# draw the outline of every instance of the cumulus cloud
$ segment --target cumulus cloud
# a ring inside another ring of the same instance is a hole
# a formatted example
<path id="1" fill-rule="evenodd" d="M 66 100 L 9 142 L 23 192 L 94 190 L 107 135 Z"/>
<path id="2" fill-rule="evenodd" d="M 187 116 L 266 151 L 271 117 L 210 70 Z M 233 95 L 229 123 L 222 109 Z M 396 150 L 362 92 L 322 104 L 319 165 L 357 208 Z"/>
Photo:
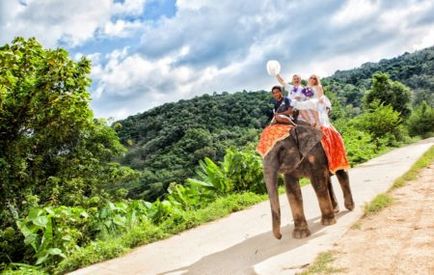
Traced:
<path id="1" fill-rule="evenodd" d="M 82 43 L 94 37 L 95 30 L 110 19 L 111 9 L 112 4 L 111 0 L 106 0 L 90 1 L 86 0 L 64 1 L 29 1 L 24 6 L 16 1 L 5 0 L 1 2 L 2 7 L 1 12 L 6 22 L 0 26 L 1 42 L 5 42 L 10 41 L 13 37 L 18 35 L 27 37 L 36 36 L 45 45 L 49 47 L 56 47 L 61 40 L 65 45 L 72 46 Z"/>
<path id="2" fill-rule="evenodd" d="M 11 36 L 16 34 L 35 35 L 49 46 L 57 45 L 63 41 L 69 41 L 69 47 L 76 56 L 87 55 L 93 60 L 92 85 L 93 107 L 97 116 L 112 116 L 119 118 L 142 111 L 169 101 L 192 97 L 206 92 L 269 89 L 276 81 L 265 73 L 265 64 L 268 59 L 278 59 L 282 64 L 283 74 L 288 77 L 291 73 L 300 73 L 306 78 L 311 72 L 326 76 L 337 70 L 352 68 L 367 62 L 395 56 L 404 52 L 423 48 L 434 44 L 434 2 L 427 0 L 402 0 L 394 1 L 376 0 L 322 1 L 318 0 L 306 1 L 268 0 L 253 2 L 249 0 L 230 1 L 226 0 L 165 0 L 163 5 L 157 6 L 162 16 L 155 16 L 155 10 L 147 17 L 147 13 L 156 0 L 129 0 L 113 2 L 109 0 L 87 1 L 27 1 L 27 7 L 15 1 L 8 0 L 0 2 L 0 41 L 10 40 L 3 33 Z M 166 10 L 169 5 L 173 6 L 170 12 Z M 175 14 L 167 16 L 174 10 Z"/>
<path id="3" fill-rule="evenodd" d="M 55 47 L 60 45 L 64 47 L 73 48 L 94 39 L 99 36 L 120 37 L 124 37 L 130 35 L 142 27 L 143 22 L 139 20 L 132 20 L 122 19 L 126 17 L 140 16 L 143 12 L 146 4 L 146 0 L 126 0 L 122 2 L 114 2 L 111 0 L 80 0 L 68 1 L 54 0 L 46 1 L 24 0 L 20 1 L 14 0 L 4 0 L 0 2 L 0 43 L 5 43 L 11 40 L 16 36 L 30 37 L 35 36 L 47 47 Z"/>
<path id="4" fill-rule="evenodd" d="M 143 11 L 146 1 L 147 0 L 126 0 L 122 2 L 118 2 L 114 3 L 113 8 L 113 14 L 118 15 L 141 15 Z"/>
<path id="5" fill-rule="evenodd" d="M 130 36 L 135 32 L 141 29 L 143 25 L 141 21 L 137 20 L 131 21 L 119 19 L 115 21 L 116 22 L 110 21 L 106 22 L 102 30 L 103 34 L 104 34 L 111 37 L 126 37 Z"/>

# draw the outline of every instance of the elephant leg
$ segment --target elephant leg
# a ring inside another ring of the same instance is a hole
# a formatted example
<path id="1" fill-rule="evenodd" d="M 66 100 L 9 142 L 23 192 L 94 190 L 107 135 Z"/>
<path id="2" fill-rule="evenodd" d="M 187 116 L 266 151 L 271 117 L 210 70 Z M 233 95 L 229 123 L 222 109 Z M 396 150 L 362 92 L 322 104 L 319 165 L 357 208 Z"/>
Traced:
<path id="1" fill-rule="evenodd" d="M 329 177 L 328 180 L 328 189 L 332 205 L 335 214 L 339 212 L 339 208 L 336 197 L 334 192 L 333 187 L 331 180 L 331 177 Z"/>
<path id="2" fill-rule="evenodd" d="M 328 180 L 329 176 L 327 170 L 327 174 L 314 176 L 310 179 L 313 186 L 317 196 L 320 208 L 322 214 L 321 223 L 324 225 L 331 225 L 336 223 L 334 212 L 330 197 L 328 185 Z"/>
<path id="3" fill-rule="evenodd" d="M 350 186 L 349 181 L 349 177 L 347 172 L 343 170 L 336 171 L 336 175 L 340 184 L 344 197 L 344 203 L 346 208 L 351 211 L 354 209 L 354 203 Z"/>
<path id="4" fill-rule="evenodd" d="M 277 164 L 268 164 L 264 163 L 264 177 L 269 198 L 271 208 L 272 218 L 272 222 L 273 234 L 276 239 L 281 239 L 282 235 L 280 230 L 281 220 L 280 207 L 278 193 L 277 185 L 278 183 L 277 179 L 278 175 L 278 168 Z"/>
<path id="5" fill-rule="evenodd" d="M 308 227 L 304 212 L 302 195 L 299 183 L 297 179 L 288 174 L 284 174 L 285 183 L 285 187 L 288 200 L 290 205 L 293 218 L 294 222 L 294 229 L 292 233 L 293 238 L 300 239 L 309 236 L 311 233 Z"/>

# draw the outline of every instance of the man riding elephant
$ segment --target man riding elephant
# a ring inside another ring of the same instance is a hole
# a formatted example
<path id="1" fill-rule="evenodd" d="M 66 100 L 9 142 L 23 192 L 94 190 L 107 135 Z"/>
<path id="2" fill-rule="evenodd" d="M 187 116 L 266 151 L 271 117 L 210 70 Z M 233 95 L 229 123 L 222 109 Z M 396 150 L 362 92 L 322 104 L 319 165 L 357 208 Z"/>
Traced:
<path id="1" fill-rule="evenodd" d="M 292 118 L 291 117 L 292 113 L 291 100 L 287 97 L 283 96 L 282 90 L 280 86 L 274 86 L 272 89 L 272 95 L 274 100 L 273 117 L 271 123 L 277 123 L 288 124 L 290 123 Z"/>

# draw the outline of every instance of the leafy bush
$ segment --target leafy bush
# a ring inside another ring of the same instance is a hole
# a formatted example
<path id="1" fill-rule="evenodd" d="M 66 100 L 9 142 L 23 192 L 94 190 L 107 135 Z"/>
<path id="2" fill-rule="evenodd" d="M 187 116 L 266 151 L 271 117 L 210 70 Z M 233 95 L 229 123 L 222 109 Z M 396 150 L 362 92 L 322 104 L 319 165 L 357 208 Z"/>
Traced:
<path id="1" fill-rule="evenodd" d="M 99 239 L 105 239 L 109 236 L 114 235 L 118 233 L 123 232 L 132 227 L 147 220 L 147 215 L 150 209 L 144 201 L 134 200 L 132 201 L 128 201 L 114 202 L 108 201 L 105 206 L 97 211 L 92 218 L 92 222 L 91 226 L 92 230 Z"/>
<path id="2" fill-rule="evenodd" d="M 227 151 L 222 164 L 227 177 L 231 182 L 235 191 L 240 192 L 245 191 L 249 191 L 260 194 L 266 192 L 266 188 L 265 183 L 263 179 L 263 174 L 262 161 L 259 155 L 253 151 L 247 150 L 234 150 L 232 149 Z"/>
<path id="3" fill-rule="evenodd" d="M 389 74 L 381 72 L 375 72 L 372 77 L 372 85 L 370 90 L 368 90 L 364 97 L 364 101 L 365 105 L 368 109 L 371 108 L 372 103 L 378 102 L 385 105 L 390 105 L 394 111 L 398 112 L 401 117 L 405 118 L 410 115 L 411 111 L 410 105 L 411 95 L 410 89 L 402 83 L 398 81 L 391 80 Z"/>
<path id="4" fill-rule="evenodd" d="M 358 116 L 350 121 L 349 125 L 357 129 L 368 132 L 372 136 L 374 141 L 379 145 L 385 140 L 386 145 L 393 145 L 397 141 L 404 140 L 405 134 L 402 127 L 400 127 L 402 120 L 399 113 L 393 110 L 392 106 L 380 104 L 377 100 L 370 105 L 370 109 L 366 112 Z"/>
<path id="5" fill-rule="evenodd" d="M 200 186 L 203 188 L 221 195 L 229 192 L 233 190 L 237 192 L 248 191 L 259 193 L 265 193 L 265 184 L 263 180 L 262 163 L 261 158 L 252 150 L 240 150 L 228 149 L 222 162 L 218 165 L 208 158 L 200 162 L 200 168 L 197 172 L 197 177 L 200 179 L 188 179 L 186 183 Z"/>
<path id="6" fill-rule="evenodd" d="M 354 165 L 368 160 L 372 158 L 376 155 L 377 151 L 377 146 L 372 142 L 372 138 L 370 134 L 362 131 L 352 127 L 346 131 L 342 134 L 345 144 L 347 152 L 347 155 L 351 164 Z"/>
<path id="7" fill-rule="evenodd" d="M 67 253 L 71 253 L 79 246 L 77 246 L 84 238 L 82 229 L 88 225 L 89 219 L 89 215 L 83 208 L 77 207 L 69 207 L 61 206 L 56 208 L 51 207 L 39 208 L 31 208 L 27 216 L 17 221 L 18 228 L 24 236 L 24 241 L 25 245 L 30 246 L 34 251 L 35 265 L 49 265 L 57 261 L 59 257 L 65 258 Z"/>
<path id="8" fill-rule="evenodd" d="M 215 199 L 217 194 L 206 188 L 209 184 L 201 181 L 194 180 L 190 180 L 184 185 L 174 183 L 169 186 L 168 191 L 167 200 L 170 201 L 174 205 L 180 208 L 185 211 L 193 210 L 205 207 L 207 204 Z"/>
<path id="9" fill-rule="evenodd" d="M 196 172 L 198 179 L 187 179 L 187 183 L 199 185 L 209 190 L 214 192 L 219 195 L 227 194 L 229 192 L 233 190 L 233 182 L 227 178 L 225 167 L 221 164 L 220 166 L 207 157 L 204 160 L 199 162 L 199 168 Z"/>
<path id="10" fill-rule="evenodd" d="M 406 123 L 409 130 L 410 135 L 414 136 L 419 135 L 424 137 L 428 137 L 434 135 L 434 108 L 430 107 L 424 100 L 420 105 L 415 108 Z"/>

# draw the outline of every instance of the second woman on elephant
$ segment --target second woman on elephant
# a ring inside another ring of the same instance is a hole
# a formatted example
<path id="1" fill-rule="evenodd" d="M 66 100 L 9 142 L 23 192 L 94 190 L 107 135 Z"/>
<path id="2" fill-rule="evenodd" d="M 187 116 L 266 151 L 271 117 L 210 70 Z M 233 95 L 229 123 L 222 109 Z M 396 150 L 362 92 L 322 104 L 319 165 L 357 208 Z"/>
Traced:
<path id="1" fill-rule="evenodd" d="M 291 104 L 295 109 L 302 110 L 309 110 L 315 113 L 310 122 L 312 125 L 320 128 L 324 135 L 321 142 L 326 153 L 328 159 L 330 172 L 334 173 L 339 170 L 348 170 L 350 167 L 346 154 L 346 152 L 342 137 L 338 131 L 334 128 L 329 119 L 328 113 L 331 107 L 330 102 L 324 93 L 319 77 L 313 74 L 309 79 L 309 89 L 312 89 L 313 95 L 310 99 L 303 101 L 292 101 Z"/>

